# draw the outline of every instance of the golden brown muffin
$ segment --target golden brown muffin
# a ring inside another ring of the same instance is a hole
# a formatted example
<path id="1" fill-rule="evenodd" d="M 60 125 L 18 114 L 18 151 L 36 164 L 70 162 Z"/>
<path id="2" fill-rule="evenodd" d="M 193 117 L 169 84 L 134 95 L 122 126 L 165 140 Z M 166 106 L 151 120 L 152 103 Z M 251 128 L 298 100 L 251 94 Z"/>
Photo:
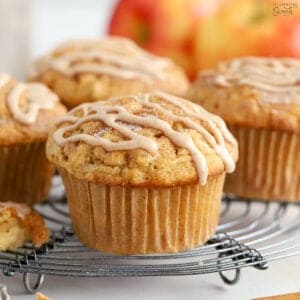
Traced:
<path id="1" fill-rule="evenodd" d="M 44 220 L 35 212 L 30 209 L 27 205 L 23 204 L 19 204 L 12 202 L 0 202 L 0 251 L 13 250 L 23 245 L 27 242 L 31 242 L 37 247 L 39 247 L 48 241 L 49 237 L 49 230 L 45 226 Z"/>
<path id="2" fill-rule="evenodd" d="M 211 70 L 200 72 L 187 97 L 201 105 L 211 112 L 220 115 L 226 122 L 232 132 L 238 140 L 240 157 L 235 173 L 226 178 L 225 191 L 243 197 L 293 201 L 300 201 L 300 137 L 300 60 L 284 58 L 283 59 L 246 57 L 221 63 L 216 70 Z"/>
<path id="3" fill-rule="evenodd" d="M 184 95 L 188 87 L 188 80 L 182 69 L 170 60 L 166 58 L 158 57 L 146 52 L 137 46 L 134 42 L 124 38 L 114 37 L 106 37 L 102 39 L 74 40 L 66 43 L 58 47 L 48 54 L 42 57 L 35 62 L 32 67 L 29 76 L 33 80 L 42 82 L 58 94 L 64 103 L 70 108 L 82 103 L 103 100 L 111 96 L 129 95 L 141 92 L 145 92 L 157 90 L 161 90 L 178 95 Z"/>
<path id="4" fill-rule="evenodd" d="M 107 252 L 127 254 L 144 253 L 175 252 L 194 247 L 206 241 L 214 232 L 218 222 L 220 204 L 225 172 L 233 172 L 237 155 L 237 143 L 220 118 L 205 111 L 201 107 L 183 99 L 160 92 L 113 98 L 100 102 L 82 104 L 60 119 L 56 129 L 49 136 L 47 144 L 47 156 L 58 168 L 65 184 L 74 229 L 81 241 L 91 247 Z"/>
<path id="5" fill-rule="evenodd" d="M 9 199 L 17 202 L 22 201 L 31 205 L 42 200 L 47 196 L 53 172 L 53 167 L 48 161 L 45 154 L 45 141 L 58 116 L 63 115 L 66 111 L 65 107 L 58 102 L 58 97 L 54 94 L 45 86 L 39 83 L 20 83 L 6 74 L 0 74 L 0 201 L 5 201 Z"/>

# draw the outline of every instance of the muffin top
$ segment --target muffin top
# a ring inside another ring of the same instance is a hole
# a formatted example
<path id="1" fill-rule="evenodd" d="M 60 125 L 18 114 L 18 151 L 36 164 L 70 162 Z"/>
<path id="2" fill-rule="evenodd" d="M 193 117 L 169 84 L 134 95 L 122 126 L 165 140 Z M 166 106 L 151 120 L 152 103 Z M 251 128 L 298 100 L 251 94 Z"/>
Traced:
<path id="1" fill-rule="evenodd" d="M 29 214 L 31 213 L 31 209 L 26 204 L 22 204 L 14 202 L 0 202 L 0 214 L 6 211 L 7 210 L 11 210 L 19 217 L 17 218 L 23 219 Z"/>
<path id="2" fill-rule="evenodd" d="M 58 97 L 45 86 L 39 83 L 22 83 L 18 82 L 7 74 L 0 73 L 0 145 L 10 145 L 42 140 L 46 140 L 47 136 L 57 117 L 60 116 L 66 112 L 65 107 L 58 102 Z"/>
<path id="3" fill-rule="evenodd" d="M 285 58 L 277 59 L 271 58 L 245 57 L 232 60 L 222 63 L 214 70 L 208 70 L 200 72 L 198 77 L 188 94 L 188 98 L 202 105 L 211 112 L 218 114 L 229 124 L 241 125 L 259 128 L 268 128 L 296 132 L 300 132 L 300 60 Z"/>
<path id="4" fill-rule="evenodd" d="M 4 251 L 14 249 L 21 242 L 31 241 L 37 248 L 44 244 L 49 240 L 50 232 L 46 227 L 43 218 L 34 211 L 27 205 L 13 202 L 0 202 L 0 228 L 4 223 L 4 229 L 6 229 L 8 233 L 12 233 L 11 238 L 12 239 L 4 240 L 4 245 L 2 242 L 0 245 L 1 251 Z M 16 226 L 23 230 L 17 235 L 15 234 Z M 17 224 L 13 220 L 14 218 L 17 222 Z"/>
<path id="5" fill-rule="evenodd" d="M 42 57 L 35 62 L 30 70 L 29 77 L 35 80 L 40 81 L 46 84 L 57 93 L 66 104 L 71 107 L 84 102 L 103 100 L 108 97 L 113 96 L 158 90 L 168 91 L 178 95 L 185 94 L 188 87 L 188 81 L 182 69 L 169 59 L 155 56 L 141 49 L 132 41 L 124 38 L 114 37 L 106 37 L 101 39 L 72 40 L 61 45 L 48 54 Z"/>
<path id="6" fill-rule="evenodd" d="M 169 186 L 194 183 L 206 184 L 207 179 L 234 170 L 237 157 L 237 144 L 222 119 L 206 111 L 199 106 L 181 98 L 161 92 L 154 92 L 149 94 L 142 94 L 131 96 L 111 98 L 105 101 L 83 104 L 75 108 L 59 120 L 57 127 L 49 136 L 47 144 L 47 153 L 48 159 L 78 178 L 105 184 L 118 185 L 147 186 Z"/>

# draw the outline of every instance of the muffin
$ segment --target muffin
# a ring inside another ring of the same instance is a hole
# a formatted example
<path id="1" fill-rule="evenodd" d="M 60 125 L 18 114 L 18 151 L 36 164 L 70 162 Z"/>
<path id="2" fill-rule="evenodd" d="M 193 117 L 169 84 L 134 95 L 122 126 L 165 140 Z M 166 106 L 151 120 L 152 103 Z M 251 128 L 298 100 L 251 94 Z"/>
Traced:
<path id="1" fill-rule="evenodd" d="M 112 96 L 117 96 L 133 94 L 158 90 L 169 92 L 178 95 L 184 95 L 188 87 L 188 81 L 183 70 L 169 59 L 156 56 L 146 52 L 140 48 L 132 41 L 124 38 L 112 37 L 106 37 L 102 39 L 74 40 L 66 43 L 58 47 L 48 54 L 40 58 L 33 64 L 29 74 L 30 79 L 44 83 L 52 90 L 59 95 L 64 104 L 71 108 L 85 102 L 90 102 L 104 100 Z"/>
<path id="2" fill-rule="evenodd" d="M 39 292 L 37 292 L 36 295 L 36 300 L 52 300 L 49 298 L 45 295 Z"/>
<path id="3" fill-rule="evenodd" d="M 0 202 L 0 251 L 14 250 L 19 247 L 23 246 L 27 242 L 31 242 L 37 247 L 39 247 L 48 241 L 49 237 L 49 230 L 45 226 L 44 221 L 40 215 L 30 209 L 27 205 L 10 202 Z"/>
<path id="4" fill-rule="evenodd" d="M 20 83 L 6 74 L 0 74 L 0 201 L 8 201 L 22 202 L 32 205 L 46 198 L 49 189 L 54 168 L 47 159 L 45 153 L 45 143 L 48 135 L 57 118 L 66 112 L 65 107 L 58 102 L 58 97 L 54 94 L 46 87 L 39 83 Z"/>
<path id="5" fill-rule="evenodd" d="M 56 128 L 49 136 L 46 149 L 48 158 L 57 166 L 65 186 L 74 229 L 79 239 L 88 246 L 108 253 L 129 254 L 176 252 L 200 245 L 213 235 L 218 223 L 220 206 L 225 173 L 233 171 L 237 157 L 237 143 L 220 118 L 207 112 L 197 105 L 178 97 L 161 92 L 130 96 L 121 96 L 98 102 L 82 104 L 60 119 Z"/>
<path id="6" fill-rule="evenodd" d="M 300 60 L 284 58 L 282 59 L 268 58 L 246 57 L 222 63 L 214 70 L 200 72 L 189 93 L 188 97 L 211 112 L 219 115 L 226 121 L 229 128 L 238 140 L 240 157 L 235 172 L 226 178 L 225 191 L 242 197 L 270 200 L 295 201 L 300 201 L 300 136 Z"/>

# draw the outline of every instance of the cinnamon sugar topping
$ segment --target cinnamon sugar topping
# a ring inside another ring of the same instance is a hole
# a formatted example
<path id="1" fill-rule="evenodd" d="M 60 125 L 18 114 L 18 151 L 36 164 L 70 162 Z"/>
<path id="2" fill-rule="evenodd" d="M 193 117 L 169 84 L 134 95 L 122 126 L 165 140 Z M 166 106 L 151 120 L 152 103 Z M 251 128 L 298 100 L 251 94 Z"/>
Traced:
<path id="1" fill-rule="evenodd" d="M 43 57 L 37 61 L 31 72 L 30 76 L 35 77 L 49 69 L 55 70 L 69 76 L 73 76 L 77 74 L 84 73 L 104 74 L 125 79 L 140 79 L 148 84 L 152 84 L 154 80 L 163 80 L 167 73 L 163 71 L 172 63 L 169 59 L 157 57 L 146 52 L 140 48 L 133 42 L 125 38 L 111 37 L 107 37 L 100 40 L 75 40 L 64 44 L 53 52 Z"/>
<path id="2" fill-rule="evenodd" d="M 248 85 L 255 88 L 261 92 L 265 101 L 270 102 L 281 103 L 300 102 L 300 60 L 285 58 L 279 59 L 271 58 L 245 57 L 245 58 L 235 59 L 220 64 L 216 73 L 205 72 L 201 73 L 205 76 L 206 74 L 210 76 L 212 73 L 212 82 L 215 84 L 227 87 L 235 85 Z"/>
<path id="3" fill-rule="evenodd" d="M 202 185 L 206 184 L 208 176 L 208 166 L 205 155 L 198 148 L 188 131 L 179 131 L 172 127 L 170 123 L 153 114 L 141 115 L 134 114 L 118 103 L 121 97 L 113 98 L 103 102 L 89 103 L 83 104 L 74 109 L 68 114 L 62 117 L 59 122 L 62 126 L 55 131 L 53 136 L 55 141 L 59 146 L 63 146 L 67 143 L 81 141 L 94 146 L 102 146 L 106 151 L 125 150 L 141 148 L 155 155 L 158 151 L 158 145 L 155 139 L 142 135 L 136 128 L 143 127 L 154 128 L 159 130 L 175 144 L 188 150 L 193 160 L 198 173 L 199 181 Z M 228 150 L 225 141 L 236 146 L 236 141 L 227 129 L 222 119 L 206 111 L 199 106 L 183 99 L 160 92 L 156 92 L 151 94 L 143 94 L 131 97 L 140 103 L 143 107 L 151 109 L 165 116 L 174 123 L 178 122 L 183 124 L 187 129 L 191 129 L 199 132 L 205 141 L 216 153 L 223 161 L 226 172 L 233 172 L 235 168 L 235 163 L 234 159 Z M 127 139 L 122 141 L 113 142 L 99 135 L 93 135 L 85 133 L 74 133 L 82 124 L 91 121 L 101 121 L 107 127 L 114 129 L 123 135 Z M 178 113 L 165 107 L 170 104 L 179 111 Z M 163 102 L 154 102 L 152 98 L 158 98 Z M 73 134 L 66 136 L 66 132 L 73 132 Z M 81 112 L 80 116 L 75 114 Z"/>

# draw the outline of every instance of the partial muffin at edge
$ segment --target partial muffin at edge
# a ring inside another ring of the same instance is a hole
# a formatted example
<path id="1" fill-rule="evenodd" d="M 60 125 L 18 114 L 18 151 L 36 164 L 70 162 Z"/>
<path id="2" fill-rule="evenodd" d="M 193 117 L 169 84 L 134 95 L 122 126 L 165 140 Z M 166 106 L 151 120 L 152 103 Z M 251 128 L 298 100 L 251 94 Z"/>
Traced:
<path id="1" fill-rule="evenodd" d="M 24 83 L 18 82 L 7 74 L 0 74 L 0 179 L 0 201 L 5 201 L 9 199 L 17 202 L 22 201 L 30 205 L 45 199 L 48 193 L 50 187 L 51 179 L 54 169 L 47 159 L 45 153 L 45 142 L 51 129 L 58 117 L 63 115 L 66 111 L 65 107 L 59 103 L 58 97 L 45 86 L 39 83 Z"/>
<path id="2" fill-rule="evenodd" d="M 300 201 L 300 176 L 298 170 L 300 163 L 300 141 L 299 137 L 300 131 L 300 60 L 287 58 L 276 59 L 269 58 L 246 57 L 222 63 L 214 70 L 206 70 L 201 72 L 188 93 L 188 98 L 201 105 L 213 113 L 220 115 L 225 121 L 239 142 L 240 158 L 235 173 L 227 177 L 224 191 L 248 198 L 258 198 L 267 200 Z"/>
<path id="3" fill-rule="evenodd" d="M 23 246 L 27 242 L 32 242 L 34 246 L 39 247 L 46 243 L 48 240 L 50 235 L 49 231 L 45 226 L 44 221 L 40 215 L 33 211 L 27 206 L 24 204 L 20 204 L 12 202 L 0 202 L 0 251 L 14 250 L 19 247 Z"/>

